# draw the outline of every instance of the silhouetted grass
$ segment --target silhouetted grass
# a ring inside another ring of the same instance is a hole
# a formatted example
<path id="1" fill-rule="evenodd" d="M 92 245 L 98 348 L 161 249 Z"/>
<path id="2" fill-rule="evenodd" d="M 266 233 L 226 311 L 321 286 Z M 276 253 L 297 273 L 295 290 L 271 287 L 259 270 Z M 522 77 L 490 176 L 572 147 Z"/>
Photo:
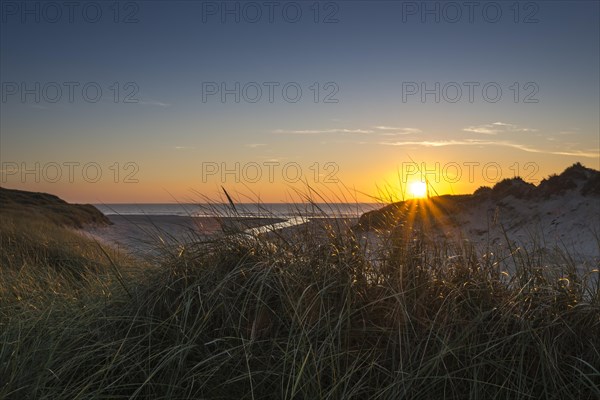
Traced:
<path id="1" fill-rule="evenodd" d="M 405 226 L 382 234 L 382 244 L 377 251 L 366 252 L 362 235 L 339 221 L 325 220 L 320 224 L 305 225 L 286 232 L 251 237 L 243 234 L 224 235 L 164 253 L 159 264 L 137 268 L 130 261 L 108 260 L 105 253 L 88 252 L 87 247 L 66 246 L 58 239 L 70 237 L 72 233 L 48 224 L 37 226 L 34 234 L 29 222 L 2 227 L 0 342 L 0 398 L 81 399 L 87 398 L 332 399 L 600 399 L 600 302 L 597 267 L 581 275 L 565 260 L 548 260 L 531 250 L 515 249 L 481 254 L 465 243 L 430 242 L 423 233 Z"/>

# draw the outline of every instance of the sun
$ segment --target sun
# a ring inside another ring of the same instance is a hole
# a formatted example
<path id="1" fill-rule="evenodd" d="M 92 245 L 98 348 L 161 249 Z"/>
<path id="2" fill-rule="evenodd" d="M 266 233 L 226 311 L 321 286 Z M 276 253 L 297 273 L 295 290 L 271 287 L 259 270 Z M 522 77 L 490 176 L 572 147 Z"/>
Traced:
<path id="1" fill-rule="evenodd" d="M 427 197 L 427 186 L 425 182 L 417 181 L 410 183 L 410 191 L 413 197 L 416 198 L 423 198 Z"/>

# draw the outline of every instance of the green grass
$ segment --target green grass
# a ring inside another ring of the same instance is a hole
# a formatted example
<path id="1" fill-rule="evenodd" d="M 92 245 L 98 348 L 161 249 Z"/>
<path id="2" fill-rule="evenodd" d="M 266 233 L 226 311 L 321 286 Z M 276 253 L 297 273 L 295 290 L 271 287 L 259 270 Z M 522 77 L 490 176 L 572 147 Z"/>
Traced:
<path id="1" fill-rule="evenodd" d="M 389 232 L 381 254 L 366 256 L 356 234 L 345 226 L 327 226 L 317 235 L 299 228 L 292 237 L 272 235 L 255 240 L 234 235 L 168 252 L 151 266 L 115 252 L 99 250 L 98 245 L 48 221 L 33 228 L 31 220 L 20 219 L 1 224 L 0 337 L 0 398 L 63 399 L 202 399 L 539 399 L 600 399 L 600 301 L 597 266 L 586 274 L 575 274 L 573 265 L 519 249 L 511 249 L 513 254 L 480 254 L 463 243 L 431 243 L 416 232 L 399 230 Z M 508 264 L 516 264 L 515 272 L 507 274 Z"/>

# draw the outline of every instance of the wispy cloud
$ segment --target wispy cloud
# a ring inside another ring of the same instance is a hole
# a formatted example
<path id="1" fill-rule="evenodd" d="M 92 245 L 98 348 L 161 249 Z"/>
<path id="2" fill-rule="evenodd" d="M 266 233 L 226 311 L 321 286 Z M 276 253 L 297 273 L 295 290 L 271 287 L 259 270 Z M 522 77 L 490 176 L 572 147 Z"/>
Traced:
<path id="1" fill-rule="evenodd" d="M 402 127 L 380 126 L 375 126 L 374 129 L 379 130 L 378 134 L 382 136 L 396 136 L 416 134 L 422 133 L 421 129 L 406 127 Z"/>
<path id="2" fill-rule="evenodd" d="M 321 129 L 295 130 L 276 129 L 272 133 L 281 134 L 308 135 L 331 134 L 371 135 L 394 136 L 417 134 L 422 133 L 421 129 L 406 127 L 396 127 L 379 125 L 371 128 L 343 128 Z"/>
<path id="3" fill-rule="evenodd" d="M 186 150 L 195 149 L 195 147 L 191 146 L 174 146 L 174 149 L 177 150 Z"/>
<path id="4" fill-rule="evenodd" d="M 600 158 L 600 150 L 590 151 L 573 150 L 565 151 L 557 151 L 541 149 L 506 141 L 492 141 L 473 139 L 466 139 L 464 140 L 451 140 L 417 141 L 380 142 L 381 145 L 394 146 L 415 146 L 434 147 L 457 146 L 498 146 L 514 148 L 523 151 L 533 153 L 547 154 L 593 158 Z"/>
<path id="5" fill-rule="evenodd" d="M 146 100 L 142 100 L 138 102 L 138 104 L 145 105 L 155 106 L 164 107 L 169 107 L 172 105 L 170 104 L 158 101 Z"/>
<path id="6" fill-rule="evenodd" d="M 474 133 L 489 135 L 496 135 L 500 133 L 530 132 L 537 132 L 537 129 L 526 128 L 518 126 L 513 124 L 501 122 L 494 122 L 490 124 L 485 124 L 473 126 L 468 127 L 463 129 L 463 131 Z"/>
<path id="7" fill-rule="evenodd" d="M 336 133 L 351 134 L 371 134 L 375 131 L 368 129 L 357 129 L 337 128 L 332 129 L 327 129 L 303 130 L 291 130 L 277 129 L 273 131 L 273 133 L 280 134 L 286 134 L 307 135 L 330 134 Z"/>
<path id="8" fill-rule="evenodd" d="M 274 156 L 276 157 L 270 156 L 262 156 L 258 158 L 262 160 L 262 162 L 268 163 L 280 163 L 287 159 L 288 159 L 288 157 Z"/>
<path id="9" fill-rule="evenodd" d="M 247 144 L 244 146 L 251 148 L 257 148 L 266 146 L 266 144 L 260 143 L 250 143 L 252 144 Z"/>

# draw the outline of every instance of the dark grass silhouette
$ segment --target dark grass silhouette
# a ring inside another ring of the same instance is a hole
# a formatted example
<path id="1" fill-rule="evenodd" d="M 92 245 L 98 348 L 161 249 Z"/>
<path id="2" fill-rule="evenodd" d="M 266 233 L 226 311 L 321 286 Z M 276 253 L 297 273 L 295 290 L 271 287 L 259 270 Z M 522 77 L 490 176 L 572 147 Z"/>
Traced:
<path id="1" fill-rule="evenodd" d="M 47 254 L 16 240 L 2 250 L 2 272 L 20 270 L 17 280 L 1 280 L 0 347 L 0 398 L 71 399 L 75 398 L 264 399 L 400 399 L 507 399 L 596 399 L 600 397 L 600 293 L 596 268 L 580 275 L 568 263 L 560 270 L 544 268 L 551 261 L 519 248 L 481 254 L 462 242 L 431 242 L 420 226 L 402 224 L 386 233 L 377 254 L 366 253 L 359 231 L 344 223 L 325 219 L 319 223 L 264 235 L 223 234 L 201 242 L 163 250 L 161 260 L 140 269 L 142 262 L 103 256 L 104 269 L 84 269 L 80 277 L 47 272 L 52 264 Z M 9 238 L 28 235 L 25 223 L 1 232 Z M 40 235 L 57 236 L 56 225 L 39 228 Z M 508 259 L 518 267 L 510 276 L 504 267 Z M 89 260 L 90 255 L 72 250 L 71 256 Z M 12 286 L 18 280 L 20 287 L 11 295 Z"/>

